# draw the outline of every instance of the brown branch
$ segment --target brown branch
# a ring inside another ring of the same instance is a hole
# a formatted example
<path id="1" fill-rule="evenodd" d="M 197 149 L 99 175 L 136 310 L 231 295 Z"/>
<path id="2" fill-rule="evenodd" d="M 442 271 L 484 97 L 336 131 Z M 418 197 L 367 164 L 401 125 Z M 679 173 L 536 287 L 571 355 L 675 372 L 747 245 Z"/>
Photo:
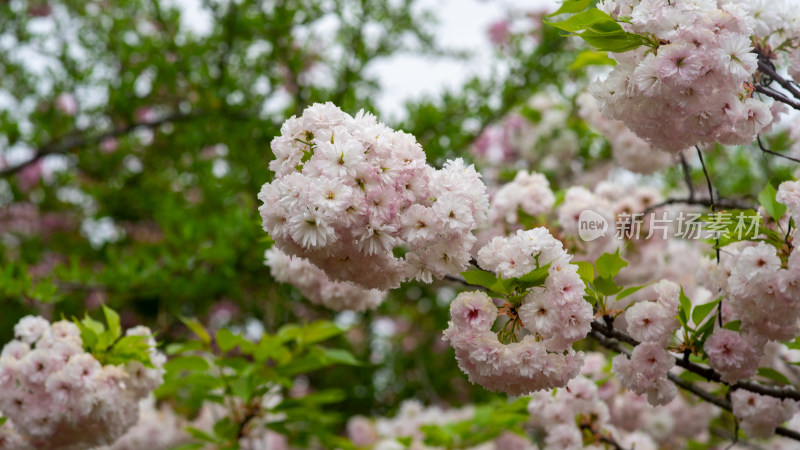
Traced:
<path id="1" fill-rule="evenodd" d="M 679 153 L 680 163 L 682 167 L 684 175 L 684 180 L 689 192 L 688 200 L 693 202 L 695 199 L 695 189 L 691 179 L 691 172 L 690 167 L 683 152 Z"/>
<path id="2" fill-rule="evenodd" d="M 622 332 L 609 328 L 602 324 L 596 321 L 592 323 L 592 331 L 588 334 L 603 346 L 609 349 L 625 355 L 630 356 L 631 352 L 621 346 L 619 341 L 629 343 L 636 342 L 633 338 Z M 667 376 L 669 380 L 682 389 L 695 395 L 701 399 L 732 413 L 732 404 L 725 399 L 718 397 L 694 384 L 668 371 Z M 777 427 L 775 434 L 795 440 L 800 441 L 800 433 L 781 427 Z M 745 387 L 739 385 L 741 382 L 731 387 L 746 389 Z M 676 363 L 685 368 L 684 366 L 679 363 L 682 359 L 676 358 Z M 702 368 L 702 367 L 686 361 L 689 364 Z M 695 373 L 698 373 L 693 370 L 687 369 Z M 606 336 L 607 332 L 611 336 Z M 704 368 L 713 371 L 713 369 Z"/>
<path id="3" fill-rule="evenodd" d="M 769 154 L 783 158 L 795 162 L 800 163 L 800 159 L 794 158 L 787 155 L 782 154 L 769 149 L 765 148 L 761 139 L 759 135 L 756 135 L 757 142 L 760 149 L 762 153 Z"/>
<path id="4" fill-rule="evenodd" d="M 778 101 L 788 105 L 795 109 L 800 110 L 800 101 L 794 100 L 771 88 L 767 87 L 758 84 L 754 84 L 754 89 L 755 91 L 768 96 Z"/>
<path id="5" fill-rule="evenodd" d="M 696 374 L 701 376 L 709 381 L 716 382 L 729 386 L 733 389 L 742 389 L 759 394 L 784 399 L 800 400 L 800 392 L 792 388 L 783 388 L 768 386 L 752 381 L 741 380 L 733 384 L 727 383 L 721 380 L 721 375 L 712 368 L 695 363 L 683 358 L 675 357 L 676 365 Z M 597 321 L 593 321 L 591 325 L 593 331 L 607 338 L 612 338 L 633 346 L 639 345 L 639 342 L 629 335 L 623 332 Z"/>
<path id="6" fill-rule="evenodd" d="M 670 198 L 655 205 L 650 206 L 644 210 L 642 214 L 647 214 L 662 207 L 675 204 L 682 204 L 700 206 L 709 207 L 713 204 L 710 199 L 696 199 L 688 198 L 684 199 L 674 198 Z M 713 203 L 717 207 L 722 210 L 733 209 L 740 209 L 744 210 L 749 209 L 754 209 L 754 206 L 733 201 L 718 200 Z"/>
<path id="7" fill-rule="evenodd" d="M 778 74 L 773 65 L 763 53 L 757 52 L 758 60 L 758 70 L 767 75 L 771 81 L 775 81 L 785 89 L 791 93 L 795 98 L 800 99 L 800 91 L 797 87 L 793 86 L 791 82 Z"/>
<path id="8" fill-rule="evenodd" d="M 36 150 L 32 158 L 20 164 L 0 170 L 0 177 L 7 177 L 14 174 L 28 166 L 37 162 L 47 155 L 58 154 L 65 154 L 82 147 L 99 144 L 105 139 L 126 135 L 140 128 L 155 128 L 165 124 L 187 120 L 198 117 L 198 113 L 191 114 L 175 113 L 154 121 L 138 123 L 134 123 L 121 127 L 116 128 L 108 132 L 93 136 L 87 136 L 79 131 L 75 131 L 65 136 L 53 140 L 43 145 Z"/>

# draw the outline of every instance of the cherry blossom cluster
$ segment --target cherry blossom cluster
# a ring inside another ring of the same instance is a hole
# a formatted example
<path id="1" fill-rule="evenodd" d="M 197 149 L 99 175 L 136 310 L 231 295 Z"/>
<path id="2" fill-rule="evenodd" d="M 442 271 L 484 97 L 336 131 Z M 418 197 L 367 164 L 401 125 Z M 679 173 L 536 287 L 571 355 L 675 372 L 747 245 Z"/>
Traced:
<path id="1" fill-rule="evenodd" d="M 538 216 L 551 213 L 555 202 L 555 197 L 545 176 L 535 172 L 530 173 L 521 169 L 515 176 L 513 180 L 503 186 L 493 195 L 489 213 L 490 223 L 495 224 L 503 223 L 510 224 L 519 224 L 519 211 L 530 216 Z"/>
<path id="2" fill-rule="evenodd" d="M 578 135 L 565 125 L 568 121 L 571 106 L 569 100 L 554 92 L 540 92 L 528 99 L 524 108 L 537 116 L 535 120 L 531 120 L 530 115 L 519 112 L 511 112 L 498 122 L 485 127 L 473 144 L 471 150 L 474 156 L 484 162 L 484 167 L 488 166 L 489 171 L 503 164 L 519 164 L 523 162 L 530 167 L 536 167 L 546 171 L 567 172 L 571 170 L 566 161 L 572 161 L 579 148 Z"/>
<path id="3" fill-rule="evenodd" d="M 153 397 L 140 401 L 138 422 L 121 437 L 108 447 L 102 447 L 95 450 L 139 450 L 143 449 L 154 450 L 166 450 L 193 442 L 191 436 L 185 429 L 190 425 L 197 427 L 197 423 L 190 423 L 182 416 L 177 413 L 167 405 L 163 405 L 157 408 Z"/>
<path id="4" fill-rule="evenodd" d="M 789 256 L 785 268 L 775 247 L 763 242 L 741 242 L 727 246 L 726 251 L 721 257 L 719 266 L 711 266 L 711 275 L 712 288 L 716 288 L 725 294 L 725 304 L 730 307 L 723 310 L 723 319 L 727 321 L 740 320 L 742 334 L 752 346 L 761 349 L 768 340 L 785 341 L 791 340 L 798 334 L 798 319 L 800 319 L 800 306 L 796 300 L 800 294 L 798 274 L 800 267 L 800 255 L 795 249 Z"/>
<path id="5" fill-rule="evenodd" d="M 526 335 L 521 340 L 506 345 L 499 341 L 497 334 L 491 331 L 491 327 L 497 317 L 497 308 L 491 298 L 483 292 L 462 292 L 451 304 L 451 320 L 443 338 L 453 346 L 459 367 L 467 374 L 470 381 L 479 384 L 488 390 L 498 392 L 504 392 L 510 395 L 524 395 L 534 391 L 564 386 L 568 380 L 577 375 L 582 363 L 582 352 L 548 352 L 545 342 L 537 341 L 535 335 Z"/>
<path id="6" fill-rule="evenodd" d="M 581 93 L 576 100 L 579 108 L 578 115 L 604 136 L 610 144 L 615 164 L 628 170 L 639 173 L 648 174 L 664 169 L 674 164 L 675 160 L 671 154 L 655 150 L 652 145 L 634 133 L 619 120 L 610 120 L 605 118 L 598 107 L 597 102 L 589 93 Z"/>
<path id="7" fill-rule="evenodd" d="M 274 247 L 267 250 L 265 254 L 266 265 L 270 268 L 272 276 L 278 281 L 292 284 L 311 302 L 337 311 L 350 310 L 360 312 L 377 308 L 386 297 L 386 293 L 375 289 L 365 289 L 352 282 L 339 282 L 331 281 L 323 270 L 301 257 L 287 255 Z"/>
<path id="8" fill-rule="evenodd" d="M 153 367 L 146 367 L 138 361 L 131 361 L 124 365 L 101 365 L 95 357 L 84 350 L 79 328 L 71 322 L 63 321 L 52 323 L 41 317 L 26 316 L 17 323 L 14 330 L 16 339 L 5 345 L 0 356 L 0 410 L 29 444 L 37 448 L 66 449 L 81 449 L 111 444 L 137 422 L 139 414 L 139 402 L 161 384 L 166 357 L 155 349 L 156 343 L 149 329 L 140 326 L 126 330 L 128 336 L 146 336 L 150 347 L 149 356 Z"/>
<path id="9" fill-rule="evenodd" d="M 779 399 L 774 397 L 762 395 L 740 389 L 734 391 L 730 394 L 733 413 L 738 420 L 741 428 L 751 438 L 766 438 L 772 436 L 775 432 L 775 428 L 792 418 L 798 412 L 798 406 L 795 401 L 788 399 Z"/>
<path id="10" fill-rule="evenodd" d="M 592 318 L 592 308 L 583 298 L 585 285 L 577 274 L 577 266 L 569 264 L 571 258 L 564 250 L 561 242 L 552 237 L 544 227 L 526 231 L 520 230 L 510 238 L 496 237 L 478 251 L 478 263 L 482 268 L 496 273 L 505 278 L 519 277 L 549 264 L 547 277 L 543 286 L 531 288 L 516 309 L 521 324 L 529 333 L 516 342 L 505 345 L 491 329 L 498 315 L 497 306 L 487 294 L 480 292 L 464 292 L 452 302 L 450 308 L 451 320 L 443 337 L 454 347 L 459 366 L 469 377 L 470 381 L 493 391 L 500 391 L 515 395 L 522 395 L 533 391 L 564 386 L 567 381 L 575 376 L 582 362 L 582 353 L 572 351 L 570 344 L 585 337 L 589 331 Z"/>
<path id="11" fill-rule="evenodd" d="M 429 448 L 424 445 L 424 434 L 420 428 L 425 425 L 441 425 L 466 421 L 472 419 L 475 413 L 475 408 L 471 405 L 460 408 L 445 409 L 435 406 L 426 407 L 416 400 L 405 400 L 401 404 L 397 413 L 394 417 L 379 417 L 374 419 L 361 416 L 354 416 L 349 419 L 347 425 L 347 435 L 351 442 L 359 448 L 390 449 L 399 448 L 399 439 L 412 437 L 410 448 Z M 485 450 L 518 449 L 525 450 L 535 448 L 529 440 L 513 433 L 507 432 L 489 442 L 476 447 Z"/>
<path id="12" fill-rule="evenodd" d="M 276 247 L 287 254 L 305 258 L 324 271 L 333 281 L 352 281 L 366 288 L 388 289 L 397 287 L 404 279 L 413 278 L 426 282 L 465 270 L 470 258 L 469 251 L 475 239 L 471 231 L 486 220 L 488 198 L 478 173 L 460 159 L 448 161 L 440 171 L 426 165 L 424 152 L 413 136 L 388 128 L 369 113 L 360 112 L 354 119 L 329 102 L 308 107 L 300 118 L 292 117 L 283 124 L 280 135 L 270 144 L 276 158 L 269 164 L 276 178 L 262 187 L 259 198 L 264 204 L 260 208 L 264 228 L 274 239 Z M 405 251 L 404 257 L 394 256 L 399 247 Z"/>
<path id="13" fill-rule="evenodd" d="M 751 42 L 751 35 L 766 36 L 754 17 L 745 1 L 723 1 L 665 2 L 658 0 L 607 0 L 597 6 L 614 18 L 630 17 L 630 23 L 623 23 L 623 28 L 658 43 L 657 47 L 643 46 L 630 51 L 613 55 L 618 63 L 606 79 L 590 85 L 590 92 L 598 100 L 600 109 L 605 117 L 621 121 L 629 128 L 656 148 L 675 153 L 700 143 L 747 144 L 774 120 L 769 104 L 748 95 L 742 83 L 750 82 L 757 68 L 757 60 Z"/>

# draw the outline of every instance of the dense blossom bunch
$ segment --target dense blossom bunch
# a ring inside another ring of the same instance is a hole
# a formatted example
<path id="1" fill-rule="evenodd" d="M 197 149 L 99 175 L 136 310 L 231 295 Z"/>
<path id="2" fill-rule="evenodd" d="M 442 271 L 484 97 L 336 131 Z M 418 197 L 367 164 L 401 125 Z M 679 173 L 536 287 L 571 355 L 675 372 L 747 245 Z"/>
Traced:
<path id="1" fill-rule="evenodd" d="M 613 371 L 623 386 L 638 394 L 646 395 L 649 403 L 653 405 L 665 405 L 675 398 L 677 391 L 675 386 L 667 377 L 667 373 L 675 364 L 674 357 L 667 352 L 661 345 L 651 342 L 640 343 L 635 347 L 630 357 L 620 354 L 613 359 Z"/>
<path id="2" fill-rule="evenodd" d="M 618 63 L 606 79 L 592 85 L 589 90 L 597 100 L 604 117 L 621 121 L 638 135 L 660 150 L 678 152 L 699 143 L 747 144 L 774 119 L 768 104 L 745 94 L 743 83 L 751 81 L 757 66 L 756 54 L 752 52 L 751 35 L 766 36 L 746 8 L 746 1 L 713 1 L 607 0 L 597 6 L 615 18 L 629 17 L 631 22 L 622 25 L 629 31 L 646 36 L 659 43 L 656 49 L 646 46 L 614 55 Z"/>
<path id="3" fill-rule="evenodd" d="M 742 242 L 727 246 L 718 266 L 711 266 L 710 281 L 713 287 L 724 292 L 729 314 L 724 315 L 725 321 L 740 320 L 742 333 L 751 345 L 757 348 L 760 356 L 764 344 L 769 340 L 784 341 L 792 340 L 798 334 L 798 321 L 800 317 L 800 287 L 798 274 L 800 270 L 800 254 L 795 250 L 790 253 L 785 268 L 775 247 L 761 242 Z"/>
<path id="4" fill-rule="evenodd" d="M 191 435 L 184 429 L 191 424 L 183 417 L 166 405 L 156 408 L 154 399 L 150 398 L 140 402 L 139 418 L 136 424 L 110 446 L 95 450 L 167 450 L 185 444 L 192 443 Z M 197 423 L 191 423 L 192 426 L 197 427 Z"/>
<path id="5" fill-rule="evenodd" d="M 269 266 L 273 277 L 278 281 L 292 284 L 308 299 L 313 303 L 320 304 L 328 308 L 339 311 L 347 310 L 358 311 L 372 310 L 378 307 L 385 298 L 386 293 L 375 289 L 365 289 L 352 282 L 335 282 L 330 280 L 324 271 L 309 262 L 305 258 L 287 255 L 278 249 L 273 247 L 266 251 L 265 255 L 266 265 Z"/>
<path id="6" fill-rule="evenodd" d="M 142 327 L 127 329 L 127 336 L 147 336 L 152 367 L 146 367 L 136 360 L 121 366 L 110 365 L 102 366 L 94 356 L 84 351 L 79 328 L 71 322 L 61 321 L 50 324 L 47 320 L 40 317 L 26 316 L 15 325 L 15 339 L 4 347 L 0 356 L 0 411 L 11 421 L 18 432 L 33 446 L 55 449 L 81 449 L 111 444 L 137 422 L 139 414 L 139 401 L 149 395 L 162 381 L 165 356 L 155 349 L 156 344 L 149 329 Z"/>
<path id="7" fill-rule="evenodd" d="M 497 308 L 491 299 L 484 292 L 462 292 L 451 304 L 451 321 L 443 336 L 454 348 L 459 367 L 467 374 L 471 382 L 479 384 L 488 390 L 508 393 L 510 395 L 524 395 L 533 391 L 562 387 L 572 378 L 577 375 L 582 363 L 582 353 L 570 350 L 566 352 L 548 352 L 545 342 L 538 342 L 533 335 L 524 336 L 519 342 L 513 342 L 507 345 L 501 343 L 491 328 L 497 316 Z"/>
<path id="8" fill-rule="evenodd" d="M 608 140 L 612 150 L 613 161 L 619 166 L 634 172 L 648 174 L 658 171 L 670 166 L 675 162 L 673 156 L 668 153 L 655 150 L 652 145 L 627 128 L 624 123 L 618 120 L 609 120 L 604 117 L 598 107 L 597 102 L 589 93 L 582 93 L 577 98 L 579 116 L 588 122 L 591 126 L 595 128 Z"/>
<path id="9" fill-rule="evenodd" d="M 513 163 L 526 162 L 529 166 L 556 172 L 568 172 L 572 169 L 563 162 L 572 161 L 579 148 L 578 137 L 574 131 L 564 125 L 568 123 L 570 103 L 564 96 L 550 92 L 541 92 L 531 97 L 524 107 L 526 114 L 515 112 L 508 114 L 500 121 L 485 127 L 472 146 L 472 153 L 490 166 Z"/>
<path id="10" fill-rule="evenodd" d="M 470 405 L 460 408 L 445 409 L 435 406 L 426 407 L 415 400 L 406 400 L 401 403 L 397 414 L 393 417 L 380 417 L 372 419 L 361 416 L 355 416 L 349 419 L 347 425 L 347 433 L 351 442 L 359 448 L 372 448 L 378 450 L 391 450 L 409 447 L 423 449 L 428 447 L 424 443 L 424 434 L 421 428 L 426 425 L 442 425 L 470 420 L 475 416 L 475 408 Z M 509 432 L 505 433 L 491 441 L 472 448 L 483 450 L 496 450 L 515 449 L 526 450 L 535 448 L 529 440 L 521 436 Z M 401 446 L 400 440 L 410 438 L 412 443 Z"/>
<path id="11" fill-rule="evenodd" d="M 662 280 L 652 287 L 658 297 L 653 301 L 645 301 L 639 302 L 627 309 L 624 315 L 628 333 L 635 339 L 641 342 L 653 342 L 662 346 L 666 347 L 674 332 L 680 328 L 680 324 L 676 318 L 678 311 L 680 291 L 680 286 L 668 280 Z"/>
<path id="12" fill-rule="evenodd" d="M 793 417 L 798 410 L 797 403 L 789 399 L 779 399 L 774 397 L 766 396 L 740 389 L 731 392 L 731 402 L 734 414 L 738 420 L 740 426 L 748 436 L 755 438 L 765 438 L 774 434 L 776 428 Z"/>
<path id="13" fill-rule="evenodd" d="M 490 223 L 498 223 L 519 224 L 519 211 L 531 216 L 537 216 L 550 213 L 555 203 L 555 197 L 545 176 L 539 173 L 532 173 L 522 170 L 517 173 L 512 181 L 506 184 L 493 196 L 489 213 Z"/>
<path id="14" fill-rule="evenodd" d="M 496 237 L 478 252 L 478 262 L 482 268 L 498 273 L 506 278 L 517 277 L 549 264 L 548 273 L 544 286 L 531 288 L 517 309 L 522 325 L 531 333 L 505 346 L 491 329 L 497 317 L 497 308 L 489 296 L 480 292 L 461 293 L 450 305 L 451 321 L 443 337 L 454 347 L 459 366 L 469 377 L 470 381 L 480 384 L 489 390 L 506 392 L 512 395 L 519 395 L 539 390 L 562 386 L 576 375 L 582 360 L 582 353 L 574 353 L 571 349 L 572 343 L 585 337 L 589 331 L 592 318 L 592 308 L 583 298 L 585 285 L 577 274 L 577 266 L 569 264 L 571 257 L 564 251 L 561 242 L 552 237 L 544 227 L 526 231 L 519 231 L 510 238 Z"/>
<path id="15" fill-rule="evenodd" d="M 749 343 L 742 335 L 735 331 L 726 329 L 718 329 L 704 342 L 704 348 L 709 360 L 709 365 L 721 374 L 721 379 L 728 383 L 734 383 L 741 379 L 748 378 L 756 374 L 759 364 L 761 351 Z"/>
<path id="16" fill-rule="evenodd" d="M 374 116 L 361 112 L 354 119 L 332 104 L 328 103 L 310 106 L 300 118 L 293 117 L 286 121 L 271 146 L 276 158 L 269 165 L 276 175 L 274 181 L 263 186 L 258 198 L 265 203 L 260 208 L 264 228 L 274 238 L 276 247 L 288 254 L 305 258 L 326 272 L 331 280 L 354 282 L 368 288 L 388 289 L 396 287 L 407 277 L 427 282 L 466 269 L 470 258 L 469 251 L 475 239 L 470 231 L 485 221 L 488 208 L 488 199 L 478 173 L 460 159 L 448 161 L 440 171 L 426 165 L 424 152 L 412 135 L 392 130 L 377 121 Z M 404 257 L 396 257 L 393 252 L 399 246 L 406 250 Z"/>

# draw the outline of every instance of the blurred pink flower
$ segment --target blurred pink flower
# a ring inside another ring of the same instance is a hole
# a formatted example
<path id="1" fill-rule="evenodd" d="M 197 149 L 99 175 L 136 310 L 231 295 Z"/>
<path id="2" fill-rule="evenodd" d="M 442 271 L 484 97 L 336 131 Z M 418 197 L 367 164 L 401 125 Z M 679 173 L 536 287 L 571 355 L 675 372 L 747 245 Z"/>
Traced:
<path id="1" fill-rule="evenodd" d="M 510 23 L 506 20 L 500 20 L 490 25 L 488 32 L 489 39 L 492 44 L 499 46 L 503 46 L 508 44 L 511 35 L 510 30 Z"/>
<path id="2" fill-rule="evenodd" d="M 73 116 L 78 112 L 78 105 L 77 101 L 74 96 L 70 93 L 60 93 L 56 99 L 55 104 L 56 109 L 62 113 L 66 115 Z"/>

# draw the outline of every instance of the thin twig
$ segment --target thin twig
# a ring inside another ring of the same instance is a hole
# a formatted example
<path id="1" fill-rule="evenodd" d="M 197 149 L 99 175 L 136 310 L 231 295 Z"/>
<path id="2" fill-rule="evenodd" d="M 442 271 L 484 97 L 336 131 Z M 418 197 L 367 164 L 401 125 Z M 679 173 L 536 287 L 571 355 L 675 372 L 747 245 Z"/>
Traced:
<path id="1" fill-rule="evenodd" d="M 673 373 L 667 371 L 667 378 L 677 386 L 686 391 L 692 393 L 703 400 L 715 405 L 727 411 L 732 412 L 732 404 L 723 398 L 718 397 L 694 384 L 681 378 Z M 603 346 L 611 350 L 630 356 L 630 351 L 624 349 L 616 339 L 607 337 L 594 326 L 599 322 L 592 322 L 592 331 L 588 334 Z M 777 427 L 775 434 L 795 440 L 800 441 L 800 433 L 781 427 Z M 628 336 L 626 339 L 634 341 L 633 339 Z M 606 328 L 601 323 L 600 327 Z"/>
<path id="2" fill-rule="evenodd" d="M 769 149 L 765 148 L 759 135 L 756 135 L 757 142 L 762 152 L 768 154 L 774 155 L 794 162 L 800 163 L 800 159 L 799 159 L 782 154 Z"/>
<path id="3" fill-rule="evenodd" d="M 763 53 L 758 53 L 758 70 L 769 76 L 771 80 L 775 81 L 792 94 L 795 98 L 800 99 L 800 89 L 792 85 L 792 83 L 777 73 L 769 59 Z"/>
<path id="4" fill-rule="evenodd" d="M 722 381 L 721 376 L 718 372 L 711 368 L 695 363 L 683 358 L 675 357 L 676 365 L 696 374 L 701 376 L 711 382 L 716 382 L 730 386 L 735 389 L 742 389 L 759 394 L 784 399 L 800 400 L 800 392 L 791 387 L 787 388 L 783 388 L 768 386 L 755 382 L 742 380 L 732 384 Z M 639 345 L 639 342 L 629 335 L 615 328 L 610 328 L 598 321 L 592 321 L 591 326 L 593 331 L 607 338 L 613 338 L 620 342 L 635 346 Z"/>
<path id="5" fill-rule="evenodd" d="M 30 165 L 35 163 L 45 156 L 53 154 L 64 154 L 76 149 L 91 145 L 95 145 L 101 143 L 104 139 L 117 137 L 128 134 L 140 128 L 155 128 L 162 125 L 190 119 L 198 116 L 198 113 L 192 114 L 175 113 L 154 121 L 139 123 L 133 123 L 123 127 L 116 128 L 108 132 L 93 136 L 87 136 L 78 131 L 75 131 L 63 137 L 58 138 L 43 145 L 36 150 L 32 158 L 20 164 L 0 170 L 0 177 L 7 177 L 12 175 Z"/>
<path id="6" fill-rule="evenodd" d="M 800 101 L 794 100 L 771 88 L 767 87 L 757 84 L 753 86 L 755 91 L 768 96 L 778 101 L 788 105 L 795 109 L 800 110 Z"/>
<path id="7" fill-rule="evenodd" d="M 688 201 L 693 202 L 695 199 L 695 189 L 691 177 L 691 170 L 689 165 L 682 151 L 679 155 L 681 165 L 683 170 L 685 183 L 688 189 L 689 193 Z"/>
<path id="8" fill-rule="evenodd" d="M 693 199 L 689 198 L 685 199 L 674 198 L 670 198 L 657 204 L 652 205 L 646 208 L 643 212 L 645 215 L 655 210 L 665 206 L 676 204 L 683 204 L 710 207 L 712 203 L 710 199 Z M 754 209 L 753 205 L 746 204 L 733 201 L 721 201 L 718 199 L 713 204 L 721 210 L 738 209 L 745 210 L 750 209 Z"/>

